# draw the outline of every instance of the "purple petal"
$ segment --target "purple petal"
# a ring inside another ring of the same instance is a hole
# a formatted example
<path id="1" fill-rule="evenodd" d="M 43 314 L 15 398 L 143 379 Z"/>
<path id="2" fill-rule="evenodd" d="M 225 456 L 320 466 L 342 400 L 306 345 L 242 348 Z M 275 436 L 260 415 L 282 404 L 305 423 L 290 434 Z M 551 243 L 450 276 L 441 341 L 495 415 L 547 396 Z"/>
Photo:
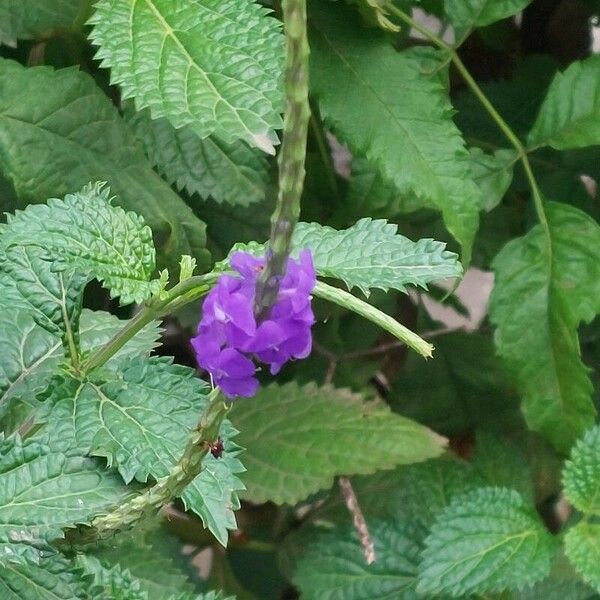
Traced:
<path id="1" fill-rule="evenodd" d="M 256 257 L 244 252 L 238 251 L 231 256 L 230 263 L 234 270 L 236 270 L 242 277 L 256 280 L 263 269 L 265 261 L 264 258 Z"/>
<path id="2" fill-rule="evenodd" d="M 213 362 L 213 368 L 219 371 L 224 375 L 218 374 L 219 377 L 225 376 L 229 378 L 233 378 L 238 379 L 253 376 L 256 370 L 252 361 L 240 352 L 232 348 L 224 348 Z"/>
<path id="3" fill-rule="evenodd" d="M 256 394 L 258 387 L 258 380 L 252 376 L 248 378 L 238 379 L 224 379 L 216 382 L 226 397 L 230 398 L 239 397 L 251 397 Z"/>

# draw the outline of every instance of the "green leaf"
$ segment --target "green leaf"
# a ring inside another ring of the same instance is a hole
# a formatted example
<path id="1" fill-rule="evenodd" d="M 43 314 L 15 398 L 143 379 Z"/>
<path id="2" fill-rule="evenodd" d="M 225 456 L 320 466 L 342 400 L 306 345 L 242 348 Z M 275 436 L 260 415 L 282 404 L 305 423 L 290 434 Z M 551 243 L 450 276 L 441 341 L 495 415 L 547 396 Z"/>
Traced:
<path id="1" fill-rule="evenodd" d="M 171 359 L 154 357 L 150 359 L 134 359 L 121 365 L 121 371 L 112 375 L 116 378 L 100 383 L 89 381 L 83 383 L 66 378 L 47 401 L 48 413 L 46 420 L 49 433 L 56 441 L 75 439 L 78 446 L 84 448 L 93 456 L 106 457 L 109 465 L 116 467 L 127 484 L 134 478 L 145 483 L 150 475 L 154 479 L 167 476 L 182 454 L 189 433 L 196 426 L 207 401 L 208 386 L 189 368 L 172 364 Z M 206 527 L 225 545 L 229 530 L 236 527 L 234 512 L 239 506 L 236 492 L 244 488 L 236 474 L 244 470 L 237 456 L 240 448 L 230 440 L 236 433 L 227 422 L 222 431 L 225 448 L 223 456 L 218 459 L 209 454 L 204 460 L 202 472 L 186 490 L 182 497 L 184 503 L 201 517 Z"/>
<path id="2" fill-rule="evenodd" d="M 475 333 L 454 332 L 435 338 L 434 360 L 424 361 L 416 356 L 409 356 L 401 373 L 392 381 L 389 400 L 395 410 L 445 435 L 460 435 L 467 431 L 484 428 L 500 431 L 515 428 L 515 419 L 519 419 L 518 399 L 501 362 L 495 354 L 493 342 L 490 337 Z"/>
<path id="3" fill-rule="evenodd" d="M 123 328 L 127 325 L 129 321 L 121 319 L 110 313 L 102 311 L 91 311 L 83 308 L 80 323 L 80 346 L 83 354 L 87 354 L 99 348 L 108 342 Z M 118 371 L 126 360 L 132 358 L 149 356 L 152 351 L 160 345 L 160 339 L 162 332 L 159 322 L 153 321 L 146 326 L 132 338 L 103 365 L 103 369 Z"/>
<path id="4" fill-rule="evenodd" d="M 157 588 L 154 583 L 149 587 L 144 579 L 139 577 L 128 568 L 120 564 L 111 565 L 93 556 L 80 554 L 76 559 L 84 570 L 91 575 L 95 586 L 92 590 L 93 600 L 226 600 L 219 592 L 209 592 L 205 594 L 198 594 L 193 591 L 193 587 L 183 579 L 175 579 L 168 577 Z M 157 561 L 155 556 L 142 554 L 142 557 L 148 560 L 148 568 L 161 568 L 165 565 L 165 561 Z M 154 578 L 159 579 L 164 575 L 160 570 L 153 574 Z"/>
<path id="5" fill-rule="evenodd" d="M 400 483 L 395 494 L 396 500 L 395 504 L 414 521 L 429 527 L 439 513 L 447 507 L 455 496 L 471 491 L 482 485 L 483 481 L 470 464 L 446 454 L 437 459 L 418 464 L 409 465 L 402 470 Z"/>
<path id="6" fill-rule="evenodd" d="M 562 481 L 565 494 L 570 502 L 579 510 L 584 513 L 600 514 L 600 426 L 595 426 L 587 432 L 574 446 L 571 451 L 570 458 L 565 464 Z"/>
<path id="7" fill-rule="evenodd" d="M 387 291 L 391 288 L 405 292 L 407 284 L 425 287 L 431 281 L 462 275 L 462 268 L 455 253 L 445 251 L 445 243 L 424 239 L 414 242 L 397 233 L 398 227 L 383 220 L 364 218 L 348 229 L 340 231 L 314 223 L 299 223 L 294 231 L 293 244 L 295 252 L 308 247 L 311 251 L 318 275 L 340 279 L 350 288 L 358 287 L 368 296 L 370 287 Z"/>
<path id="8" fill-rule="evenodd" d="M 525 8 L 532 0 L 444 0 L 445 11 L 453 25 L 460 34 L 461 37 L 469 30 L 474 27 L 484 27 L 500 20 L 516 14 Z"/>
<path id="9" fill-rule="evenodd" d="M 382 176 L 381 172 L 368 161 L 359 157 L 353 157 L 351 168 L 352 172 L 346 196 L 334 215 L 342 222 L 354 221 L 361 217 L 368 215 L 374 218 L 392 218 L 398 215 L 412 212 L 422 208 L 425 203 L 421 198 L 417 198 L 412 194 L 400 193 L 394 184 Z"/>
<path id="10" fill-rule="evenodd" d="M 131 130 L 119 115 L 117 109 L 101 91 L 90 76 L 75 69 L 54 70 L 47 67 L 25 68 L 14 61 L 0 59 L 0 170 L 13 184 L 23 206 L 51 197 L 61 197 L 82 187 L 91 181 L 106 181 L 122 206 L 140 215 L 153 230 L 161 264 L 176 264 L 183 253 L 196 257 L 202 269 L 208 266 L 204 225 L 160 177 L 153 171 Z"/>
<path id="11" fill-rule="evenodd" d="M 316 491 L 330 487 L 336 475 L 365 474 L 434 457 L 442 452 L 445 440 L 423 426 L 390 412 L 385 405 L 378 403 L 365 403 L 361 397 L 350 392 L 311 384 L 301 387 L 292 382 L 281 386 L 273 384 L 259 391 L 254 402 L 234 404 L 230 418 L 240 432 L 239 443 L 247 449 L 244 462 L 248 470 L 244 478 L 247 489 L 243 496 L 256 502 L 296 503 Z"/>
<path id="12" fill-rule="evenodd" d="M 552 256 L 540 224 L 522 237 L 508 243 L 494 261 L 496 280 L 490 303 L 490 319 L 497 328 L 496 343 L 499 354 L 515 377 L 521 389 L 523 400 L 522 410 L 530 428 L 543 434 L 560 451 L 567 452 L 576 439 L 594 423 L 595 410 L 591 398 L 592 386 L 587 369 L 581 360 L 577 329 L 582 322 L 590 322 L 600 309 L 600 227 L 589 216 L 575 208 L 561 204 L 547 203 L 546 210 L 551 234 Z"/>
<path id="13" fill-rule="evenodd" d="M 57 336 L 64 336 L 66 331 L 70 329 L 76 335 L 78 329 L 83 291 L 87 281 L 87 275 L 76 271 L 66 273 L 53 271 L 51 263 L 45 259 L 45 250 L 34 246 L 18 246 L 6 247 L 4 232 L 6 228 L 3 224 L 0 228 L 0 287 L 3 293 L 3 299 L 6 304 L 22 311 L 31 313 L 35 322 L 50 333 Z"/>
<path id="14" fill-rule="evenodd" d="M 478 81 L 478 85 L 513 131 L 520 137 L 526 137 L 535 120 L 547 89 L 557 69 L 557 63 L 547 54 L 534 54 L 526 57 L 517 63 L 509 79 L 502 79 L 494 81 Z M 499 137 L 498 126 L 490 117 L 478 98 L 469 89 L 455 96 L 454 103 L 457 110 L 456 121 L 466 139 L 471 139 L 474 145 L 482 144 L 486 147 L 497 148 L 500 143 L 505 144 L 504 139 Z"/>
<path id="15" fill-rule="evenodd" d="M 82 456 L 77 447 L 54 449 L 38 439 L 30 439 L 22 443 L 18 437 L 12 437 L 2 443 L 0 450 L 0 478 L 2 482 L 0 489 L 0 542 L 8 542 L 35 537 L 51 540 L 61 536 L 63 528 L 90 522 L 92 518 L 113 506 L 126 500 L 133 490 L 125 487 L 118 476 L 101 467 L 96 460 Z"/>
<path id="16" fill-rule="evenodd" d="M 423 73 L 422 56 L 419 50 L 397 53 L 383 35 L 373 31 L 360 30 L 357 19 L 353 19 L 342 7 L 323 2 L 311 14 L 311 88 L 318 98 L 320 111 L 326 123 L 357 154 L 364 156 L 380 168 L 385 177 L 395 183 L 400 194 L 413 193 L 432 203 L 442 212 L 446 226 L 463 247 L 464 262 L 468 263 L 473 238 L 478 226 L 478 208 L 480 204 L 480 193 L 471 177 L 468 153 L 458 130 L 451 119 L 452 109 L 447 97 L 447 91 L 439 79 Z"/>
<path id="17" fill-rule="evenodd" d="M 98 279 L 110 292 L 112 297 L 119 297 L 123 304 L 140 303 L 149 298 L 159 290 L 159 280 L 151 280 L 155 267 L 155 252 L 152 241 L 152 233 L 140 216 L 111 205 L 110 190 L 101 184 L 85 186 L 80 192 L 67 195 L 64 200 L 50 199 L 47 204 L 32 205 L 23 211 L 8 216 L 7 225 L 1 231 L 0 246 L 9 249 L 15 246 L 32 246 L 44 251 L 40 258 L 52 263 L 54 271 L 78 271 Z"/>
<path id="18" fill-rule="evenodd" d="M 446 509 L 440 513 L 425 542 L 420 569 L 418 591 L 427 594 L 447 593 L 453 597 L 458 597 L 475 592 L 498 592 L 508 589 L 521 589 L 541 580 L 549 574 L 555 549 L 555 542 L 532 507 L 528 506 L 517 492 L 504 488 L 481 488 L 464 495 L 456 497 Z"/>
<path id="19" fill-rule="evenodd" d="M 375 547 L 376 560 L 372 565 L 367 565 L 354 531 L 348 529 L 323 534 L 311 545 L 300 559 L 293 580 L 302 593 L 302 598 L 308 600 L 381 600 L 385 599 L 406 600 L 416 600 L 420 597 L 415 591 L 419 554 L 421 547 L 422 531 L 417 526 L 391 521 L 371 521 L 369 525 L 369 532 Z"/>
<path id="20" fill-rule="evenodd" d="M 78 564 L 93 578 L 92 583 L 94 587 L 90 591 L 91 600 L 149 600 L 148 594 L 142 590 L 140 582 L 133 577 L 129 572 L 123 569 L 118 565 L 107 567 L 103 566 L 98 559 L 92 556 L 80 555 L 77 558 Z"/>
<path id="21" fill-rule="evenodd" d="M 3 306 L 0 312 L 0 355 L 2 359 L 0 366 L 0 413 L 5 409 L 5 405 L 13 399 L 18 399 L 35 406 L 35 396 L 45 389 L 51 377 L 57 370 L 64 357 L 60 340 L 37 325 L 30 314 L 18 307 L 10 306 Z M 95 312 L 84 309 L 81 314 L 80 327 L 80 347 L 84 354 L 105 344 L 127 323 L 108 313 L 100 311 Z M 119 368 L 122 361 L 131 357 L 148 355 L 157 345 L 161 331 L 157 323 L 153 322 L 148 325 L 122 348 L 105 364 L 104 368 Z"/>
<path id="22" fill-rule="evenodd" d="M 556 149 L 579 148 L 592 145 L 600 144 L 600 56 L 592 56 L 582 61 L 575 61 L 563 72 L 554 77 L 528 138 L 529 145 L 533 147 L 548 145 Z"/>
<path id="23" fill-rule="evenodd" d="M 600 525 L 596 523 L 581 522 L 568 530 L 564 538 L 565 553 L 576 570 L 583 578 L 588 583 L 598 592 L 600 592 Z"/>
<path id="24" fill-rule="evenodd" d="M 16 45 L 16 39 L 37 39 L 51 37 L 56 31 L 80 29 L 85 21 L 91 6 L 91 0 L 54 0 L 50 2 L 43 0 L 0 0 L 0 44 Z"/>
<path id="25" fill-rule="evenodd" d="M 473 177 L 481 191 L 482 209 L 489 212 L 499 204 L 510 186 L 513 176 L 513 168 L 516 158 L 516 153 L 511 150 L 498 150 L 491 154 L 484 153 L 481 149 L 474 147 L 469 150 Z"/>
<path id="26" fill-rule="evenodd" d="M 533 481 L 530 466 L 519 448 L 508 440 L 484 431 L 478 431 L 476 437 L 476 441 L 474 453 L 471 463 L 477 473 L 487 485 L 510 488 L 519 492 L 526 501 L 533 503 L 534 499 Z"/>
<path id="27" fill-rule="evenodd" d="M 549 578 L 526 590 L 521 590 L 518 594 L 511 597 L 511 600 L 598 600 L 598 598 L 591 588 L 586 585 L 573 573 L 571 578 Z"/>
<path id="28" fill-rule="evenodd" d="M 182 553 L 182 543 L 167 533 L 163 527 L 151 526 L 141 532 L 137 529 L 128 534 L 122 534 L 109 546 L 100 549 L 95 555 L 104 566 L 108 567 L 118 564 L 140 583 L 140 588 L 148 594 L 149 600 L 168 600 L 173 597 L 174 591 L 192 593 L 194 588 L 187 575 L 176 563 L 176 557 Z"/>
<path id="29" fill-rule="evenodd" d="M 250 148 L 242 140 L 229 144 L 222 141 L 214 135 L 203 139 L 188 126 L 176 130 L 167 119 L 152 120 L 147 109 L 140 112 L 128 111 L 128 121 L 152 163 L 165 178 L 181 190 L 185 189 L 190 194 L 196 193 L 204 199 L 212 198 L 219 203 L 226 203 L 243 206 L 264 200 L 269 177 L 267 161 L 260 151 Z"/>
<path id="30" fill-rule="evenodd" d="M 17 543 L 0 546 L 0 594 L 3 600 L 72 600 L 76 598 L 84 598 L 88 582 L 84 581 L 82 575 L 69 560 L 50 547 L 40 544 Z"/>
<path id="31" fill-rule="evenodd" d="M 45 388 L 47 382 L 57 367 L 62 355 L 62 345 L 59 339 L 36 324 L 31 315 L 20 307 L 8 306 L 2 306 L 0 313 L 0 355 L 2 359 L 0 366 L 0 412 L 4 413 L 7 403 L 13 398 L 23 397 L 31 400 Z"/>
<path id="32" fill-rule="evenodd" d="M 94 26 L 91 36 L 93 43 L 100 47 L 96 56 L 104 67 L 110 68 L 112 82 L 120 84 L 125 98 L 134 97 L 138 110 L 149 106 L 153 118 L 167 117 L 176 128 L 189 125 L 203 138 L 213 133 L 230 144 L 240 139 L 274 154 L 273 145 L 277 140 L 273 130 L 281 127 L 282 96 L 280 83 L 283 67 L 283 39 L 278 21 L 271 17 L 266 9 L 249 0 L 185 0 L 175 5 L 169 0 L 146 0 L 141 3 L 134 0 L 102 0 L 96 4 L 95 13 L 90 21 Z"/>

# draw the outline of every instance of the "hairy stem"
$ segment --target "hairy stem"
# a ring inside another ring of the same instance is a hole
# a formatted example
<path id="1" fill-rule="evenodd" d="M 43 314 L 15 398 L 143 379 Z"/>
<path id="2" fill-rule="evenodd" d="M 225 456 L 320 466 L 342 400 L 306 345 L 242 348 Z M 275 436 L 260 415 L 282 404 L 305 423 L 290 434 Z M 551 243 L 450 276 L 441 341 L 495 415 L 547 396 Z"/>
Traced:
<path id="1" fill-rule="evenodd" d="M 413 19 L 406 13 L 389 2 L 385 8 L 408 25 L 423 35 L 437 47 L 447 52 L 451 61 L 467 85 L 478 99 L 482 105 L 516 151 L 521 162 L 530 186 L 537 216 L 543 228 L 548 241 L 548 248 L 551 249 L 551 236 L 543 201 L 542 195 L 532 170 L 527 151 L 525 147 L 507 123 L 494 107 L 472 76 L 458 55 L 455 48 L 444 41 L 428 29 Z"/>
<path id="2" fill-rule="evenodd" d="M 265 268 L 257 284 L 255 311 L 259 318 L 267 315 L 278 294 L 281 277 L 284 273 L 291 248 L 292 233 L 299 217 L 301 196 L 304 182 L 307 133 L 310 114 L 308 98 L 308 62 L 309 50 L 306 25 L 306 0 L 282 0 L 286 50 L 285 81 L 286 102 L 282 142 L 279 160 L 279 190 L 277 204 L 271 220 L 271 232 Z"/>
<path id="3" fill-rule="evenodd" d="M 349 293 L 339 288 L 333 287 L 318 280 L 313 292 L 314 295 L 339 305 L 356 313 L 366 318 L 390 333 L 411 348 L 426 358 L 432 357 L 433 346 L 390 316 L 364 301 Z"/>
<path id="4" fill-rule="evenodd" d="M 191 434 L 181 457 L 168 476 L 160 479 L 145 492 L 117 507 L 110 513 L 95 518 L 89 526 L 83 526 L 67 531 L 64 539 L 56 540 L 55 544 L 63 550 L 78 551 L 134 527 L 138 522 L 156 513 L 172 500 L 180 495 L 186 487 L 198 476 L 202 469 L 202 462 L 217 440 L 220 429 L 229 408 L 217 388 L 213 393 L 208 405 L 197 427 Z"/>

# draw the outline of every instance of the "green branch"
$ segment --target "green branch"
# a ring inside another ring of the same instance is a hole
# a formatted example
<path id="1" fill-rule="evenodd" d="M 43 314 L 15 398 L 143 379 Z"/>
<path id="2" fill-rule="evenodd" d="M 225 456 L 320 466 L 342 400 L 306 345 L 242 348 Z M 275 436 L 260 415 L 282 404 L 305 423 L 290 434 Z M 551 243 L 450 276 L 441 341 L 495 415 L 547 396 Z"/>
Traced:
<path id="1" fill-rule="evenodd" d="M 548 247 L 551 252 L 551 234 L 544 207 L 543 198 L 531 167 L 527 150 L 514 132 L 486 96 L 463 63 L 454 47 L 448 44 L 428 29 L 413 19 L 403 11 L 392 4 L 388 2 L 386 9 L 406 24 L 420 33 L 439 48 L 447 52 L 451 61 L 467 85 L 479 100 L 482 105 L 516 151 L 524 169 L 532 194 L 538 219 L 543 228 L 548 241 Z"/>
<path id="2" fill-rule="evenodd" d="M 310 115 L 308 96 L 308 62 L 309 50 L 306 26 L 306 0 L 283 0 L 283 14 L 286 49 L 285 82 L 286 102 L 281 152 L 279 158 L 279 190 L 277 204 L 271 220 L 272 225 L 265 268 L 257 284 L 255 311 L 260 318 L 265 316 L 277 297 L 281 278 L 284 274 L 291 247 L 292 234 L 299 217 L 301 196 L 304 182 L 307 133 Z"/>
<path id="3" fill-rule="evenodd" d="M 146 306 L 124 327 L 110 340 L 96 352 L 90 355 L 86 361 L 81 365 L 81 371 L 86 372 L 103 365 L 131 339 L 148 324 L 154 320 L 161 318 L 165 315 L 206 294 L 215 283 L 219 276 L 219 273 L 209 273 L 204 275 L 191 277 L 175 285 L 164 298 L 156 298 Z"/>
<path id="4" fill-rule="evenodd" d="M 157 513 L 167 504 L 181 495 L 184 490 L 202 471 L 202 462 L 217 440 L 221 426 L 229 408 L 222 398 L 219 390 L 215 388 L 206 409 L 197 427 L 191 434 L 181 457 L 168 476 L 160 479 L 144 493 L 138 495 L 106 514 L 93 519 L 90 525 L 67 530 L 64 539 L 55 540 L 55 545 L 64 550 L 79 551 L 100 541 L 105 540 L 121 532 L 132 529 L 138 522 Z"/>
<path id="5" fill-rule="evenodd" d="M 334 287 L 318 280 L 316 286 L 313 291 L 314 295 L 329 301 L 356 313 L 371 321 L 383 329 L 391 334 L 425 358 L 431 358 L 434 347 L 423 339 L 390 316 L 364 301 L 349 293 L 339 288 Z"/>

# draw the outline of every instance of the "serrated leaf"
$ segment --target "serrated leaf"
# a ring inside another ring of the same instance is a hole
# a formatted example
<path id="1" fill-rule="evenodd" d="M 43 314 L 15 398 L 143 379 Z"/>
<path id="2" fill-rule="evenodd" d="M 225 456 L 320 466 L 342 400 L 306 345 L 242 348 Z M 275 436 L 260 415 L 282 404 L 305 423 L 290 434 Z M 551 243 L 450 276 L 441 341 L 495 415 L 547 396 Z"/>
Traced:
<path id="1" fill-rule="evenodd" d="M 18 307 L 6 306 L 0 312 L 0 355 L 2 359 L 0 366 L 0 414 L 4 411 L 5 405 L 13 399 L 18 399 L 35 407 L 35 396 L 45 389 L 51 377 L 57 370 L 64 357 L 61 341 L 37 325 L 30 314 Z M 81 350 L 84 354 L 105 344 L 127 323 L 108 313 L 84 309 L 81 314 L 79 335 Z M 158 344 L 160 329 L 157 323 L 152 322 L 126 344 L 105 364 L 104 368 L 117 368 L 126 358 L 148 355 Z"/>
<path id="2" fill-rule="evenodd" d="M 600 227 L 589 216 L 575 208 L 563 204 L 545 203 L 551 235 L 552 255 L 540 225 L 506 245 L 494 261 L 496 280 L 490 303 L 490 319 L 497 328 L 496 343 L 499 354 L 519 384 L 523 399 L 522 409 L 529 427 L 543 434 L 559 450 L 567 452 L 578 437 L 594 423 L 595 409 L 591 399 L 592 387 L 587 368 L 581 361 L 577 329 L 582 322 L 590 322 L 600 309 Z"/>
<path id="3" fill-rule="evenodd" d="M 94 26 L 91 36 L 92 42 L 99 47 L 96 57 L 101 60 L 101 65 L 111 69 L 111 82 L 120 84 L 125 98 L 134 97 L 138 110 L 149 106 L 153 118 L 167 117 L 176 128 L 190 126 L 203 138 L 213 133 L 230 144 L 241 138 L 253 145 L 271 152 L 277 140 L 273 131 L 281 126 L 282 95 L 280 83 L 283 67 L 283 39 L 278 21 L 271 17 L 266 9 L 249 0 L 185 0 L 175 5 L 169 0 L 102 0 L 97 3 L 90 23 Z"/>
<path id="4" fill-rule="evenodd" d="M 476 435 L 476 442 L 471 463 L 475 471 L 487 485 L 498 487 L 504 487 L 516 490 L 527 501 L 533 503 L 534 499 L 533 481 L 530 466 L 519 448 L 508 440 L 485 431 L 478 431 Z"/>
<path id="5" fill-rule="evenodd" d="M 216 202 L 244 206 L 264 200 L 268 178 L 268 164 L 264 156 L 260 151 L 250 148 L 242 140 L 230 144 L 223 142 L 215 136 L 210 136 L 203 139 L 188 126 L 176 130 L 167 119 L 152 120 L 148 109 L 138 112 L 132 110 L 126 111 L 128 121 L 150 160 L 164 177 L 181 190 L 185 189 L 190 194 L 196 193 L 203 199 L 213 198 Z"/>
<path id="6" fill-rule="evenodd" d="M 36 323 L 51 334 L 61 337 L 70 328 L 76 339 L 79 323 L 83 291 L 87 281 L 87 276 L 75 270 L 67 273 L 53 271 L 51 263 L 45 259 L 45 250 L 34 246 L 17 246 L 7 247 L 4 234 L 5 228 L 3 224 L 0 228 L 0 286 L 4 302 L 14 308 L 30 313 Z"/>
<path id="7" fill-rule="evenodd" d="M 576 570 L 583 578 L 588 583 L 598 592 L 600 592 L 600 525 L 596 523 L 581 522 L 567 530 L 564 540 L 565 552 L 569 560 Z"/>
<path id="8" fill-rule="evenodd" d="M 409 465 L 401 471 L 400 484 L 395 494 L 397 506 L 414 521 L 429 527 L 434 520 L 450 503 L 454 497 L 475 489 L 484 483 L 479 475 L 470 464 L 449 455 L 444 455 L 437 459 L 418 464 Z"/>
<path id="9" fill-rule="evenodd" d="M 65 196 L 64 200 L 51 199 L 45 204 L 31 205 L 24 210 L 8 216 L 6 226 L 1 229 L 0 246 L 9 250 L 16 246 L 32 246 L 44 252 L 40 257 L 51 263 L 54 271 L 87 273 L 88 278 L 96 277 L 110 292 L 112 297 L 118 297 L 123 304 L 140 303 L 149 298 L 159 290 L 159 281 L 151 278 L 155 270 L 155 252 L 150 229 L 139 216 L 112 205 L 109 189 L 100 184 L 86 186 L 79 192 Z"/>
<path id="10" fill-rule="evenodd" d="M 512 600 L 598 600 L 597 596 L 592 589 L 582 582 L 579 578 L 575 578 L 574 572 L 572 578 L 549 578 L 528 589 L 522 590 L 510 597 Z"/>
<path id="11" fill-rule="evenodd" d="M 434 204 L 442 213 L 447 227 L 463 248 L 465 262 L 469 262 L 470 250 L 478 222 L 479 191 L 471 177 L 468 153 L 458 130 L 451 119 L 452 109 L 447 97 L 447 91 L 439 79 L 423 72 L 420 50 L 411 50 L 398 53 L 388 43 L 384 35 L 374 31 L 361 30 L 357 20 L 345 12 L 343 7 L 323 2 L 311 14 L 311 84 L 325 122 L 355 153 L 365 156 L 391 181 L 395 183 L 400 193 L 413 193 Z"/>
<path id="12" fill-rule="evenodd" d="M 81 568 L 92 577 L 92 586 L 89 591 L 90 600 L 150 600 L 148 594 L 142 590 L 140 582 L 133 577 L 128 571 L 122 569 L 120 565 L 113 565 L 109 567 L 103 566 L 98 559 L 92 556 L 80 554 L 76 559 Z"/>
<path id="13" fill-rule="evenodd" d="M 532 0 L 444 0 L 444 6 L 446 14 L 461 37 L 473 27 L 484 27 L 500 20 L 516 14 L 525 8 Z"/>
<path id="14" fill-rule="evenodd" d="M 77 560 L 84 570 L 92 576 L 95 587 L 92 592 L 91 600 L 236 600 L 232 597 L 226 599 L 218 592 L 211 591 L 199 594 L 191 589 L 184 589 L 192 586 L 184 585 L 182 590 L 170 579 L 163 582 L 164 590 L 153 587 L 148 588 L 144 580 L 140 578 L 127 567 L 123 567 L 120 563 L 110 565 L 93 556 L 87 555 L 79 555 Z M 150 565 L 164 566 L 164 562 L 156 563 L 155 558 L 144 554 L 144 558 L 150 559 Z M 160 571 L 154 572 L 154 577 L 159 578 L 164 574 Z"/>
<path id="15" fill-rule="evenodd" d="M 414 242 L 397 233 L 398 227 L 384 220 L 374 220 L 365 217 L 348 229 L 340 231 L 314 223 L 298 223 L 293 235 L 293 246 L 296 251 L 307 248 L 311 251 L 318 275 L 340 279 L 350 288 L 359 287 L 367 296 L 371 287 L 386 291 L 390 289 L 405 291 L 408 284 L 424 287 L 431 281 L 462 275 L 462 269 L 456 254 L 445 250 L 446 244 L 429 239 L 422 239 Z"/>
<path id="16" fill-rule="evenodd" d="M 532 507 L 526 504 L 517 492 L 506 488 L 481 488 L 461 496 L 455 497 L 449 506 L 440 513 L 426 540 L 419 571 L 418 592 L 431 594 L 444 593 L 457 597 L 475 592 L 500 592 L 507 589 L 521 589 L 543 579 L 549 574 L 555 549 L 555 542 Z"/>
<path id="17" fill-rule="evenodd" d="M 208 386 L 190 368 L 172 364 L 171 359 L 157 358 L 135 359 L 121 364 L 121 371 L 113 374 L 114 379 L 97 383 L 92 380 L 82 383 L 72 379 L 65 379 L 46 402 L 49 408 L 45 418 L 49 434 L 57 441 L 75 439 L 78 446 L 86 449 L 92 455 L 107 458 L 109 465 L 116 467 L 126 483 L 134 479 L 145 483 L 150 475 L 154 479 L 167 476 L 182 454 L 189 433 L 196 426 L 207 401 Z M 236 527 L 234 512 L 239 506 L 236 494 L 243 486 L 237 476 L 244 469 L 237 457 L 240 448 L 230 440 L 237 433 L 226 422 L 221 430 L 226 450 L 219 460 L 210 454 L 204 459 L 202 472 L 188 487 L 182 496 L 184 503 L 201 517 L 206 527 L 225 545 L 229 530 Z"/>
<path id="18" fill-rule="evenodd" d="M 579 510 L 584 513 L 600 514 L 600 426 L 595 426 L 587 432 L 574 446 L 571 451 L 570 458 L 565 464 L 562 480 L 563 488 L 568 500 Z"/>
<path id="19" fill-rule="evenodd" d="M 474 179 L 481 191 L 482 209 L 489 212 L 499 204 L 510 186 L 513 178 L 513 168 L 516 158 L 516 153 L 511 150 L 500 149 L 491 154 L 487 154 L 479 148 L 474 147 L 469 149 L 472 174 Z"/>
<path id="20" fill-rule="evenodd" d="M 62 345 L 59 339 L 36 324 L 30 314 L 18 307 L 4 306 L 0 312 L 0 355 L 2 359 L 0 366 L 0 412 L 4 412 L 7 403 L 14 397 L 22 397 L 34 399 L 37 393 L 43 390 L 58 364 L 62 355 Z"/>
<path id="21" fill-rule="evenodd" d="M 103 311 L 94 311 L 83 309 L 80 321 L 80 346 L 83 354 L 87 354 L 107 343 L 123 328 L 128 324 L 129 320 L 121 319 L 110 313 Z M 103 365 L 103 369 L 118 370 L 127 359 L 139 357 L 147 357 L 156 348 L 160 345 L 160 338 L 162 334 L 162 329 L 157 321 L 153 321 L 143 328 L 120 349 Z"/>
<path id="22" fill-rule="evenodd" d="M 239 443 L 247 449 L 244 461 L 247 471 L 244 480 L 248 490 L 242 496 L 256 502 L 296 503 L 316 491 L 330 487 L 336 475 L 365 474 L 434 457 L 442 453 L 445 440 L 423 426 L 393 413 L 383 404 L 366 402 L 359 396 L 348 391 L 309 384 L 301 387 L 292 382 L 281 386 L 273 384 L 259 391 L 253 403 L 235 403 L 230 416 L 235 427 L 240 430 Z M 356 443 L 360 439 L 357 451 L 349 451 Z"/>
<path id="23" fill-rule="evenodd" d="M 61 536 L 63 528 L 88 523 L 95 516 L 127 499 L 133 490 L 125 487 L 118 476 L 109 472 L 94 459 L 85 457 L 74 447 L 54 450 L 43 441 L 33 438 L 22 443 L 19 438 L 12 437 L 2 443 L 0 450 L 0 477 L 3 483 L 0 487 L 0 542 L 16 542 L 33 538 L 53 539 Z"/>
<path id="24" fill-rule="evenodd" d="M 121 206 L 140 215 L 153 230 L 161 264 L 177 263 L 182 253 L 197 257 L 201 269 L 208 266 L 204 225 L 160 177 L 151 168 L 132 132 L 108 98 L 100 90 L 90 76 L 75 69 L 54 70 L 47 67 L 26 68 L 13 61 L 0 59 L 0 170 L 13 184 L 23 206 L 53 197 L 60 197 L 82 187 L 91 181 L 107 181 Z"/>
<path id="25" fill-rule="evenodd" d="M 71 561 L 60 554 L 53 548 L 37 543 L 28 544 L 24 543 L 0 545 L 0 594 L 3 600 L 71 600 L 85 597 L 87 583 Z"/>
<path id="26" fill-rule="evenodd" d="M 110 566 L 118 564 L 140 582 L 140 589 L 146 592 L 150 600 L 171 600 L 176 589 L 179 593 L 193 592 L 194 588 L 183 569 L 176 564 L 176 557 L 182 553 L 182 545 L 180 541 L 167 533 L 165 529 L 159 526 L 151 526 L 140 532 L 138 528 L 129 534 L 122 534 L 109 546 L 101 549 L 94 554 L 104 566 Z"/>
<path id="27" fill-rule="evenodd" d="M 36 39 L 48 37 L 57 30 L 79 29 L 83 24 L 91 6 L 92 0 L 54 0 L 50 3 L 45 0 L 0 0 L 0 44 L 16 45 L 16 39 Z"/>
<path id="28" fill-rule="evenodd" d="M 536 120 L 528 137 L 529 146 L 533 147 L 548 145 L 556 149 L 580 148 L 600 143 L 600 56 L 592 56 L 582 61 L 575 61 L 563 72 L 556 75 L 551 83 Z"/>
<path id="29" fill-rule="evenodd" d="M 302 598 L 308 600 L 382 600 L 386 599 L 405 600 L 415 600 L 420 597 L 415 590 L 418 563 L 423 533 L 419 526 L 391 521 L 373 521 L 369 524 L 369 532 L 375 547 L 376 560 L 372 565 L 367 565 L 359 543 L 353 530 L 344 530 L 323 534 L 312 543 L 299 561 L 293 580 L 302 593 Z"/>

